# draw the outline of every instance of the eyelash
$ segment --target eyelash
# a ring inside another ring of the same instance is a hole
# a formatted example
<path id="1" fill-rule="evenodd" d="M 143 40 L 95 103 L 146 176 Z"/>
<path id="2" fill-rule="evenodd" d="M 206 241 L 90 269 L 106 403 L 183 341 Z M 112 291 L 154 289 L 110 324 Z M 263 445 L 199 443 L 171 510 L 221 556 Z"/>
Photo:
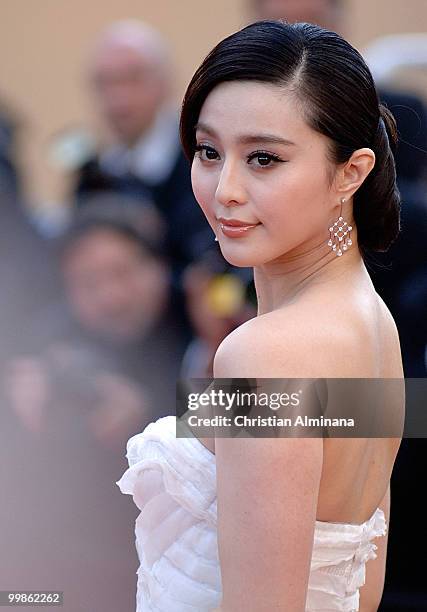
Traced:
<path id="1" fill-rule="evenodd" d="M 271 161 L 280 163 L 284 163 L 286 161 L 282 159 L 276 154 L 270 153 L 264 150 L 258 150 L 253 152 L 246 157 L 248 162 L 257 157 L 262 157 L 267 158 Z M 195 155 L 201 159 L 202 159 L 200 155 L 197 155 L 197 153 L 201 153 L 203 151 L 213 151 L 218 155 L 217 151 L 212 147 L 208 145 L 202 144 L 197 144 L 195 147 Z M 263 165 L 259 163 L 259 167 L 264 168 L 272 167 L 271 164 Z M 201 160 L 204 161 L 217 161 L 215 160 Z"/>

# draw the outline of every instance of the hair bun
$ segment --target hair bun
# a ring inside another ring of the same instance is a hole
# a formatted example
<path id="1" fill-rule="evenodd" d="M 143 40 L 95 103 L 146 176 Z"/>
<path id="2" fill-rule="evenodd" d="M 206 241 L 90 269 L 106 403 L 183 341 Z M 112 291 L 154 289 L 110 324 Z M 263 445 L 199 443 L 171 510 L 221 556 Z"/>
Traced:
<path id="1" fill-rule="evenodd" d="M 398 143 L 398 131 L 396 121 L 393 115 L 389 109 L 385 105 L 381 104 L 379 106 L 380 116 L 379 125 L 379 129 L 385 130 L 388 138 L 390 147 L 394 155 L 396 151 Z"/>
<path id="2" fill-rule="evenodd" d="M 379 108 L 380 116 L 372 147 L 376 157 L 375 166 L 356 194 L 355 201 L 354 214 L 358 230 L 358 239 L 360 247 L 376 251 L 386 251 L 395 240 L 400 232 L 400 218 L 401 198 L 396 182 L 396 170 L 394 156 L 398 142 L 398 133 L 395 118 L 388 108 L 380 103 Z"/>

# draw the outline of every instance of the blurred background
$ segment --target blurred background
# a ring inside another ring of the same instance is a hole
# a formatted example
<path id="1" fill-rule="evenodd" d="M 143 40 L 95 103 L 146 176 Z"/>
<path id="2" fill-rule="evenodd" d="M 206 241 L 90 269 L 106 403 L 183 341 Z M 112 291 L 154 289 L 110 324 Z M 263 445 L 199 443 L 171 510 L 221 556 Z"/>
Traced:
<path id="1" fill-rule="evenodd" d="M 138 511 L 114 484 L 126 468 L 126 439 L 142 430 L 149 421 L 174 412 L 176 378 L 211 376 L 213 355 L 219 343 L 231 330 L 257 313 L 251 270 L 231 268 L 221 257 L 214 236 L 192 195 L 188 163 L 181 152 L 177 132 L 180 102 L 192 74 L 208 51 L 224 36 L 259 18 L 286 18 L 290 21 L 311 21 L 340 32 L 365 55 L 376 79 L 381 99 L 395 113 L 401 139 L 396 158 L 402 201 L 402 234 L 387 254 L 370 254 L 366 263 L 377 289 L 389 307 L 399 328 L 406 377 L 426 377 L 427 313 L 427 3 L 423 0 L 237 0 L 230 2 L 112 0 L 81 2 L 3 0 L 0 24 L 0 228 L 0 378 L 0 475 L 3 494 L 0 506 L 0 589 L 64 589 L 64 611 L 123 612 L 134 610 L 137 564 L 132 527 Z M 418 475 L 426 469 L 425 439 L 404 439 L 394 472 L 386 584 L 381 610 L 427 610 L 427 590 L 423 573 L 427 531 L 422 515 Z"/>

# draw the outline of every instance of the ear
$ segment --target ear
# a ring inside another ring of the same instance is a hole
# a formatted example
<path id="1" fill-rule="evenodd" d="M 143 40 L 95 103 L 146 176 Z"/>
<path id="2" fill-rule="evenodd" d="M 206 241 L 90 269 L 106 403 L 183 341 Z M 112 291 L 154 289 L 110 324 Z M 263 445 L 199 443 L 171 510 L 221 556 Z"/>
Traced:
<path id="1" fill-rule="evenodd" d="M 342 165 L 336 176 L 336 188 L 339 196 L 347 199 L 351 198 L 364 181 L 375 165 L 375 153 L 369 148 L 362 148 L 355 151 L 347 162 Z"/>

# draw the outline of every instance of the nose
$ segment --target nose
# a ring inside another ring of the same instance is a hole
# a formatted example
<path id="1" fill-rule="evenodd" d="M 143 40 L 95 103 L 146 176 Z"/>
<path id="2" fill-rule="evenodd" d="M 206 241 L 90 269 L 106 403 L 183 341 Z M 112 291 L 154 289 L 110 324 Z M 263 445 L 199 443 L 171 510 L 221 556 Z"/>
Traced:
<path id="1" fill-rule="evenodd" d="M 237 163 L 229 163 L 225 162 L 222 168 L 215 195 L 217 201 L 222 205 L 226 206 L 245 203 L 247 200 L 246 191 L 244 187 L 244 180 L 237 167 Z"/>

